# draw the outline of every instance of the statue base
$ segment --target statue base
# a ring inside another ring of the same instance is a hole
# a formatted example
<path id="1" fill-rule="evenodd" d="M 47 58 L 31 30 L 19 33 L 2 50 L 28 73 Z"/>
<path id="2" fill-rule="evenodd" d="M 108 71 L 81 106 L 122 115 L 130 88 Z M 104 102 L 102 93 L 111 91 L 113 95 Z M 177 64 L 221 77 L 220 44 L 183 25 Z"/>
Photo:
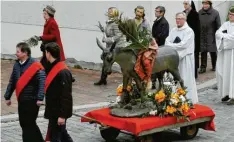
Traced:
<path id="1" fill-rule="evenodd" d="M 142 104 L 140 103 L 135 104 L 137 105 L 133 105 L 129 104 L 123 107 L 119 107 L 119 105 L 115 106 L 117 107 L 114 106 L 109 109 L 111 109 L 110 114 L 117 117 L 128 118 L 136 117 L 140 117 L 144 116 L 144 115 L 149 113 L 151 110 L 156 108 L 157 107 L 153 105 L 152 102 L 146 102 Z"/>

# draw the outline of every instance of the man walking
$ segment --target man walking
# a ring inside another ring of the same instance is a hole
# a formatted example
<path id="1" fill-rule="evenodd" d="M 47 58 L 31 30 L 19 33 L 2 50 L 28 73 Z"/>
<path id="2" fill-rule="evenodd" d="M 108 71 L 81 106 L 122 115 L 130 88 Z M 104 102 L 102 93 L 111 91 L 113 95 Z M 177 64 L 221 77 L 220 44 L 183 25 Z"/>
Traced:
<path id="1" fill-rule="evenodd" d="M 60 54 L 60 49 L 57 43 L 53 42 L 51 42 L 45 45 L 45 53 L 47 60 L 51 63 L 51 67 L 48 74 L 46 78 L 45 88 L 46 98 L 46 104 L 45 113 L 44 115 L 46 119 L 49 119 L 49 123 L 47 135 L 47 141 L 49 138 L 51 142 L 73 142 L 72 138 L 71 138 L 66 129 L 66 120 L 72 116 L 73 101 L 72 96 L 72 76 L 68 68 L 65 64 L 65 63 L 59 60 Z"/>
<path id="2" fill-rule="evenodd" d="M 45 73 L 43 67 L 40 63 L 35 61 L 31 56 L 31 51 L 27 43 L 22 42 L 17 44 L 16 49 L 16 55 L 18 60 L 15 62 L 8 86 L 6 92 L 4 96 L 7 104 L 9 107 L 11 104 L 11 98 L 12 94 L 16 89 L 16 95 L 18 102 L 18 112 L 20 125 L 22 129 L 23 134 L 22 135 L 23 142 L 43 142 L 43 138 L 39 128 L 36 123 L 37 115 L 38 117 L 39 106 L 41 105 L 44 98 Z"/>

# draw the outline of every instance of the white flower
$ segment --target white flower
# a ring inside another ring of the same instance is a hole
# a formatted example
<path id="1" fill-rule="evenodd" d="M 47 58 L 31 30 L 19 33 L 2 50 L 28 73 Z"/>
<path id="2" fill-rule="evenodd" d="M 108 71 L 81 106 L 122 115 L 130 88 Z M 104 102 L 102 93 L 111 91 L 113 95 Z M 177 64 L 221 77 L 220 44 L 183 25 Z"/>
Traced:
<path id="1" fill-rule="evenodd" d="M 169 100 L 173 103 L 171 104 L 177 104 L 178 102 L 178 100 L 174 98 L 173 98 Z"/>
<path id="2" fill-rule="evenodd" d="M 163 82 L 164 86 L 165 85 L 171 86 L 173 84 L 170 82 Z"/>
<path id="3" fill-rule="evenodd" d="M 121 101 L 121 96 L 117 96 L 116 101 L 117 103 Z"/>
<path id="4" fill-rule="evenodd" d="M 183 95 L 179 95 L 181 96 L 179 97 L 182 102 L 185 102 L 186 100 L 184 96 Z"/>
<path id="5" fill-rule="evenodd" d="M 152 116 L 156 116 L 157 114 L 157 110 L 153 110 L 148 113 Z"/>
<path id="6" fill-rule="evenodd" d="M 123 86 L 123 84 L 121 84 L 116 88 L 119 88 Z"/>

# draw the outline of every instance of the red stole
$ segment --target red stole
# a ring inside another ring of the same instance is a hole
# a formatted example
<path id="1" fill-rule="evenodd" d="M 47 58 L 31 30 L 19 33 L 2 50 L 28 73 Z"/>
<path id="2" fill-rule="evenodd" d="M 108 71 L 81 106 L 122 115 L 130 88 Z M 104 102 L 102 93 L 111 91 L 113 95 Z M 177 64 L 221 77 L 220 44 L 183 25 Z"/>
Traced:
<path id="1" fill-rule="evenodd" d="M 36 62 L 35 62 L 31 64 L 27 70 L 26 68 L 26 70 L 22 75 L 17 82 L 16 87 L 16 95 L 18 101 L 19 97 L 19 96 L 23 89 L 28 83 L 36 73 L 38 71 L 44 69 L 42 65 L 40 64 L 42 63 Z"/>
<path id="2" fill-rule="evenodd" d="M 51 70 L 46 78 L 45 87 L 45 94 L 50 84 L 53 80 L 56 75 L 62 70 L 64 69 L 68 69 L 68 68 L 64 62 L 58 62 Z"/>

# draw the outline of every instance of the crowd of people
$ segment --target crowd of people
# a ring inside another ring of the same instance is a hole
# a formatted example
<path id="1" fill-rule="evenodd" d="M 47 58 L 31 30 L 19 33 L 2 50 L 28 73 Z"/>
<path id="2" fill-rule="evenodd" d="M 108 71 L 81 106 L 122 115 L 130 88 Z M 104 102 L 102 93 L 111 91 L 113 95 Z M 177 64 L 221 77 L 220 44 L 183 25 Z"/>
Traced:
<path id="1" fill-rule="evenodd" d="M 205 73 L 207 66 L 207 52 L 209 52 L 212 60 L 212 71 L 216 71 L 219 93 L 222 97 L 222 101 L 228 101 L 227 104 L 234 105 L 234 7 L 230 8 L 228 12 L 229 17 L 227 21 L 221 25 L 219 12 L 212 7 L 212 0 L 202 0 L 203 8 L 197 12 L 193 1 L 187 0 L 183 2 L 185 9 L 175 15 L 176 26 L 169 31 L 169 24 L 164 16 L 166 11 L 165 7 L 159 5 L 155 9 L 155 13 L 156 19 L 152 27 L 145 18 L 145 9 L 141 6 L 135 7 L 135 21 L 138 30 L 145 30 L 150 31 L 152 37 L 152 41 L 147 52 L 143 56 L 145 61 L 144 64 L 147 70 L 145 76 L 141 79 L 149 83 L 152 79 L 154 89 L 156 79 L 155 74 L 151 75 L 152 63 L 157 55 L 157 50 L 165 45 L 175 49 L 178 53 L 180 59 L 179 66 L 179 72 L 187 88 L 188 93 L 187 95 L 194 103 L 198 103 L 198 98 L 195 78 L 197 78 L 199 73 Z M 64 62 L 65 58 L 58 25 L 54 17 L 56 10 L 51 6 L 47 6 L 43 11 L 45 22 L 43 35 L 33 37 L 39 41 L 42 41 L 41 48 L 43 55 L 40 63 L 34 60 L 31 56 L 31 51 L 29 46 L 26 42 L 21 42 L 16 45 L 16 55 L 18 59 L 15 63 L 5 95 L 6 104 L 11 106 L 11 97 L 15 89 L 18 102 L 18 107 L 19 121 L 23 132 L 22 136 L 23 142 L 43 142 L 44 140 L 36 121 L 38 114 L 39 108 L 42 104 L 45 96 L 45 118 L 49 120 L 46 141 L 57 142 L 71 142 L 73 141 L 66 129 L 66 120 L 72 116 L 72 83 L 74 80 L 70 71 Z M 105 29 L 105 35 L 102 40 L 106 44 L 106 48 L 110 48 L 113 43 L 116 42 L 116 47 L 123 47 L 128 45 L 126 38 L 120 31 L 118 26 L 113 19 L 119 16 L 119 10 L 115 7 L 108 8 L 108 20 Z M 95 85 L 107 85 L 107 74 L 102 70 L 101 78 Z M 201 54 L 201 64 L 199 68 L 199 54 Z"/>

